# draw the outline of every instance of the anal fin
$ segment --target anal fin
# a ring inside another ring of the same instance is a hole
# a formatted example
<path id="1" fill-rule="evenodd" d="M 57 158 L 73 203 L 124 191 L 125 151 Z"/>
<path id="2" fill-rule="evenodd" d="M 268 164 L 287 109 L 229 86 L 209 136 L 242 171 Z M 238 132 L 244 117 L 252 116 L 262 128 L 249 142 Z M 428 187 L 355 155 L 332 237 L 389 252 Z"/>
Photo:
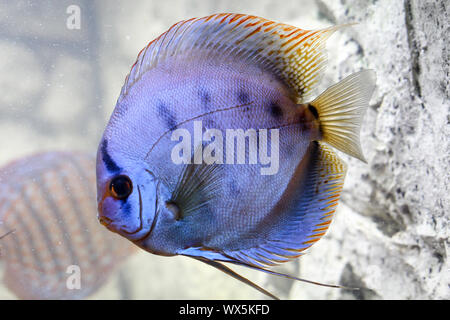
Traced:
<path id="1" fill-rule="evenodd" d="M 272 217 L 265 221 L 263 228 L 264 240 L 251 247 L 238 250 L 224 250 L 223 252 L 226 256 L 244 264 L 259 267 L 268 266 L 293 259 L 300 256 L 305 250 L 319 240 L 326 232 L 330 224 L 340 197 L 340 193 L 343 187 L 346 170 L 346 166 L 331 149 L 323 143 L 313 141 L 291 180 L 283 195 L 271 213 Z"/>

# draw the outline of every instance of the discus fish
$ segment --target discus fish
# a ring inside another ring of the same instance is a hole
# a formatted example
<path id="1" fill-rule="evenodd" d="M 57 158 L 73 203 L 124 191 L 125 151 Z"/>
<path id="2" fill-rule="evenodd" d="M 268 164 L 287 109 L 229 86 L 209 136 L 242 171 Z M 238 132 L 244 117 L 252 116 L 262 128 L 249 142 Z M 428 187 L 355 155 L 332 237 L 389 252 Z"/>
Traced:
<path id="1" fill-rule="evenodd" d="M 14 161 L 0 170 L 0 235 L 8 231 L 0 241 L 1 259 L 5 264 L 4 283 L 18 297 L 24 299 L 81 299 L 96 291 L 108 278 L 119 262 L 132 253 L 135 247 L 102 228 L 95 217 L 96 208 L 95 193 L 95 157 L 80 153 L 58 152 L 50 152 L 31 156 Z M 80 276 L 78 282 L 76 273 Z"/>
<path id="2" fill-rule="evenodd" d="M 318 30 L 305 30 L 250 15 L 228 13 L 190 19 L 177 23 L 142 50 L 125 81 L 116 105 L 99 145 L 97 156 L 97 194 L 99 219 L 108 229 L 121 235 L 151 253 L 168 256 L 182 255 L 194 258 L 217 268 L 274 298 L 271 293 L 237 274 L 220 262 L 237 264 L 298 280 L 304 280 L 272 271 L 266 267 L 294 259 L 323 236 L 329 227 L 339 199 L 346 172 L 346 165 L 327 144 L 364 161 L 359 140 L 360 124 L 375 86 L 375 73 L 370 70 L 355 73 L 329 88 L 315 99 L 310 99 L 326 63 L 325 40 L 342 25 Z M 268 151 L 278 163 L 273 173 L 263 175 L 261 169 L 267 167 Z M 223 159 L 223 146 L 227 147 L 226 156 L 236 160 L 231 163 Z M 231 129 L 246 141 L 238 147 L 239 136 L 228 135 Z M 255 158 L 254 146 L 259 148 Z"/>

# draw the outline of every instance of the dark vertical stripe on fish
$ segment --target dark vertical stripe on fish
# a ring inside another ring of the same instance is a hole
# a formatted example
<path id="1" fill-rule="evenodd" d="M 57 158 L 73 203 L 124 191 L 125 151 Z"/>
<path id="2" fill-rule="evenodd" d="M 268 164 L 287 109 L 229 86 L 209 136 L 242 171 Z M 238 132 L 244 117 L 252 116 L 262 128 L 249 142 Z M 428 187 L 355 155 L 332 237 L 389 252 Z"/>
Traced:
<path id="1" fill-rule="evenodd" d="M 4 234 L 0 235 L 0 260 L 1 258 L 3 253 L 2 252 L 4 251 L 8 252 L 9 248 L 8 243 L 7 241 L 3 241 L 1 240 L 12 233 L 11 231 Z"/>
<path id="2" fill-rule="evenodd" d="M 17 258 L 17 259 L 22 266 L 23 264 L 23 253 L 24 255 L 22 248 L 18 239 L 18 235 L 17 235 L 12 234 L 10 239 L 7 240 L 2 243 L 2 247 L 4 244 L 5 250 L 5 252 L 9 255 L 13 253 Z M 11 249 L 8 244 L 9 240 L 13 242 L 13 246 Z M 12 214 L 15 216 L 19 213 L 14 209 Z M 23 222 L 19 221 L 19 224 Z"/>
<path id="3" fill-rule="evenodd" d="M 46 180 L 40 177 L 35 181 L 40 182 L 40 187 L 45 200 L 50 209 L 52 214 L 58 223 L 58 225 L 61 229 L 64 243 L 69 253 L 70 257 L 70 261 L 75 265 L 79 265 L 80 261 L 77 256 L 77 254 L 73 247 L 73 245 L 69 236 L 70 233 L 66 224 L 65 218 L 63 214 L 62 214 L 52 198 L 49 193 L 49 189 Z M 64 266 L 62 270 L 64 270 L 69 266 Z"/>
<path id="4" fill-rule="evenodd" d="M 38 213 L 31 204 L 31 202 L 23 190 L 21 190 L 21 196 L 23 200 L 24 204 L 29 211 L 31 219 L 34 220 L 38 227 L 46 245 L 49 252 L 52 258 L 52 263 L 57 269 L 61 269 L 59 260 L 53 249 L 52 251 L 53 245 L 52 240 L 51 240 L 49 231 L 44 223 Z M 30 244 L 30 248 L 34 248 L 36 242 Z M 24 217 L 19 216 L 18 220 L 20 220 Z M 61 276 L 59 273 L 58 277 L 61 281 Z M 31 251 L 36 251 L 35 249 Z"/>
<path id="5" fill-rule="evenodd" d="M 209 92 L 206 89 L 202 88 L 198 90 L 198 94 L 200 98 L 202 107 L 204 108 L 202 109 L 206 112 L 210 111 L 211 96 Z"/>
<path id="6" fill-rule="evenodd" d="M 22 231 L 19 236 L 27 240 L 28 246 L 27 244 L 28 251 L 24 252 L 20 249 L 22 255 L 20 261 L 21 266 L 25 266 L 26 262 L 22 259 L 28 254 L 31 253 L 32 257 L 33 257 L 34 265 L 38 270 L 42 270 L 43 264 L 42 257 L 36 249 L 36 244 L 40 242 L 40 239 L 35 239 L 31 230 L 27 223 L 28 223 L 29 219 L 24 219 L 16 218 L 17 223 Z M 14 213 L 15 217 L 26 216 L 28 212 L 22 212 L 17 211 L 17 208 L 14 208 Z M 27 202 L 28 198 L 23 197 L 25 205 L 29 206 L 31 203 Z M 19 245 L 20 247 L 20 240 Z M 25 194 L 25 192 L 22 193 Z"/>
<path id="7" fill-rule="evenodd" d="M 250 98 L 249 93 L 243 90 L 240 90 L 237 94 L 238 99 L 239 103 L 244 104 L 246 104 L 250 102 Z"/>
<path id="8" fill-rule="evenodd" d="M 234 196 L 238 196 L 240 192 L 240 190 L 236 183 L 236 181 L 232 178 L 231 177 L 228 186 L 229 184 L 229 189 L 232 195 Z"/>
<path id="9" fill-rule="evenodd" d="M 84 214 L 81 210 L 75 198 L 74 197 L 72 192 L 67 192 L 67 196 L 73 210 L 76 216 L 76 220 L 78 224 L 81 231 L 81 235 L 83 238 L 83 245 L 87 246 L 87 250 L 89 253 L 89 264 L 94 267 L 97 263 L 98 255 L 93 243 L 89 230 L 89 228 L 84 218 Z M 62 185 L 70 186 L 68 179 L 62 175 Z M 93 215 L 96 212 L 92 212 Z"/>
<path id="10" fill-rule="evenodd" d="M 102 158 L 105 165 L 107 169 L 110 173 L 116 173 L 121 171 L 122 170 L 113 160 L 110 156 L 107 150 L 108 143 L 106 139 L 104 139 L 102 143 L 101 150 Z"/>
<path id="11" fill-rule="evenodd" d="M 177 123 L 176 124 L 176 119 L 174 114 L 170 112 L 169 108 L 163 102 L 159 102 L 157 106 L 157 111 L 159 116 L 162 118 L 166 125 L 169 130 L 171 130 L 175 128 Z"/>
<path id="12" fill-rule="evenodd" d="M 88 228 L 88 224 L 85 220 L 85 216 L 78 205 L 76 200 L 70 192 L 69 197 L 73 208 L 76 213 L 81 226 L 84 231 L 83 236 L 88 247 L 88 252 L 90 253 L 91 263 L 92 265 L 96 264 L 101 257 L 98 252 L 97 247 L 94 243 L 91 232 Z M 88 214 L 96 215 L 95 197 L 92 195 L 96 194 L 96 190 L 94 189 L 95 183 L 91 183 L 90 179 L 86 176 L 84 172 L 89 172 L 89 169 L 85 170 L 81 168 L 82 164 L 79 164 L 74 158 L 70 158 L 70 161 L 78 175 L 87 185 L 80 188 L 82 193 L 84 191 L 86 199 L 92 198 L 93 208 L 93 212 Z M 95 219 L 95 216 L 92 218 Z"/>
<path id="13" fill-rule="evenodd" d="M 3 240 L 2 240 L 5 236 L 6 235 L 1 235 L 0 238 L 0 260 L 5 251 L 7 254 L 11 254 L 12 253 L 7 251 L 11 250 L 8 245 L 8 242 Z"/>

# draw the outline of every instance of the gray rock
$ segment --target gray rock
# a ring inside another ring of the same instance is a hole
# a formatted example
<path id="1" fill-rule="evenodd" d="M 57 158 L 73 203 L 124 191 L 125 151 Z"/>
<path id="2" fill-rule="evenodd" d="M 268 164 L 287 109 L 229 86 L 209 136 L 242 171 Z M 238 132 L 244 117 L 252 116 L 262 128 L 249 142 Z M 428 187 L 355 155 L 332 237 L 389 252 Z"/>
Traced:
<path id="1" fill-rule="evenodd" d="M 341 202 L 336 218 L 323 242 L 316 245 L 300 261 L 301 275 L 350 286 L 362 287 L 360 292 L 294 285 L 289 298 L 426 299 L 450 299 L 450 272 L 447 258 L 449 242 L 449 174 L 450 170 L 449 91 L 449 6 L 442 1 L 320 1 L 321 17 L 337 24 L 355 22 L 360 24 L 341 32 L 329 47 L 333 73 L 336 80 L 362 68 L 373 68 L 377 74 L 377 89 L 364 122 L 361 134 L 362 146 L 368 161 L 367 165 L 346 157 L 349 167 Z"/>

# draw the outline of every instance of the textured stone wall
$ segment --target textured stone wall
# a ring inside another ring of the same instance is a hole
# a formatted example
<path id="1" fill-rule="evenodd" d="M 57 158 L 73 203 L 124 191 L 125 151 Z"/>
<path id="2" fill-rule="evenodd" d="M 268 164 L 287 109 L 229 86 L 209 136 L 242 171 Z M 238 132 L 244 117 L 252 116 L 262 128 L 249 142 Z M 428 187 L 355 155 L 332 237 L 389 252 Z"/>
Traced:
<path id="1" fill-rule="evenodd" d="M 322 282 L 361 287 L 360 291 L 333 289 L 295 282 L 239 268 L 237 270 L 283 298 L 298 299 L 450 299 L 450 275 L 448 259 L 450 142 L 449 65 L 449 6 L 446 1 L 392 0 L 334 0 L 182 1 L 63 1 L 16 2 L 0 1 L 0 135 L 5 138 L 0 140 L 0 165 L 14 158 L 41 150 L 73 149 L 94 152 L 100 136 L 117 98 L 124 80 L 140 49 L 178 20 L 220 12 L 236 12 L 253 14 L 308 29 L 353 22 L 358 24 L 338 31 L 328 42 L 329 62 L 320 90 L 359 70 L 369 68 L 377 72 L 377 87 L 362 127 L 362 145 L 368 164 L 343 156 L 349 167 L 341 203 L 327 235 L 296 261 L 280 266 L 277 270 Z M 263 298 L 259 293 L 207 266 L 186 258 L 163 258 L 142 252 L 125 262 L 117 276 L 92 298 L 129 298 L 246 299 Z M 71 3 L 81 7 L 81 30 L 68 30 L 66 26 L 66 9 Z M 13 298 L 12 294 L 0 288 L 0 298 Z"/>
<path id="2" fill-rule="evenodd" d="M 368 289 L 357 291 L 351 291 L 294 286 L 290 294 L 291 298 L 311 298 L 426 299 L 448 299 L 450 295 L 449 285 L 450 273 L 448 261 L 450 143 L 449 30 L 450 6 L 444 1 L 330 1 L 319 1 L 318 8 L 323 18 L 334 24 L 358 22 L 356 26 L 340 32 L 330 49 L 330 61 L 334 64 L 327 74 L 335 81 L 360 68 L 371 68 L 377 72 L 377 88 L 364 121 L 361 141 L 368 163 L 364 164 L 354 159 L 348 159 L 349 169 L 340 208 L 328 235 L 318 248 L 312 248 L 309 257 L 301 258 L 300 271 L 323 281 L 322 274 L 329 274 L 329 281 Z"/>

